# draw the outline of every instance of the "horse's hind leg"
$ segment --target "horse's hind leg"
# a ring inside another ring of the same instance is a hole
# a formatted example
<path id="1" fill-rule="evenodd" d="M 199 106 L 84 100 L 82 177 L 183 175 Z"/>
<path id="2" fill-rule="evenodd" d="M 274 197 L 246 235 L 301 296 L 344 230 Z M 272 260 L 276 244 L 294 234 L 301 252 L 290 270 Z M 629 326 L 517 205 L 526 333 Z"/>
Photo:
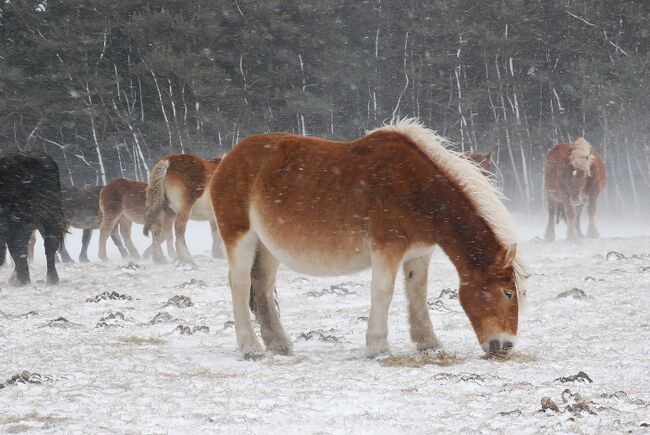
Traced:
<path id="1" fill-rule="evenodd" d="M 136 259 L 140 259 L 140 256 L 131 238 L 131 234 L 132 222 L 124 217 L 120 217 L 119 224 L 120 234 L 125 245 L 128 251 L 131 258 Z"/>
<path id="2" fill-rule="evenodd" d="M 597 198 L 590 198 L 587 211 L 589 219 L 589 224 L 587 233 L 587 237 L 592 238 L 599 238 L 599 232 L 596 226 Z"/>
<path id="3" fill-rule="evenodd" d="M 548 220 L 545 235 L 545 239 L 547 242 L 551 242 L 555 240 L 555 220 L 557 215 L 558 209 L 558 202 L 551 198 L 548 198 L 547 202 L 548 210 Z"/>
<path id="4" fill-rule="evenodd" d="M 263 245 L 259 243 L 253 266 L 251 272 L 251 277 L 252 283 L 251 290 L 254 297 L 254 308 L 256 319 L 261 327 L 261 334 L 267 349 L 276 354 L 285 355 L 291 355 L 293 346 L 284 329 L 281 322 L 275 297 L 275 288 L 276 274 L 279 263 Z"/>
<path id="5" fill-rule="evenodd" d="M 215 258 L 223 258 L 225 257 L 222 245 L 222 241 L 217 226 L 216 221 L 212 220 L 210 224 L 212 236 L 212 256 Z"/>
<path id="6" fill-rule="evenodd" d="M 62 242 L 59 238 L 59 236 L 53 228 L 45 224 L 42 233 L 44 243 L 47 265 L 47 284 L 58 284 L 59 278 L 55 266 L 55 260 L 56 252 Z"/>
<path id="7" fill-rule="evenodd" d="M 186 244 L 185 237 L 186 226 L 191 212 L 191 205 L 189 208 L 185 208 L 177 213 L 174 225 L 176 240 L 175 242 L 177 257 L 180 263 L 193 263 L 193 261 Z"/>
<path id="8" fill-rule="evenodd" d="M 235 327 L 238 347 L 246 359 L 257 358 L 264 352 L 257 339 L 250 315 L 249 302 L 252 281 L 251 273 L 255 258 L 258 241 L 257 235 L 250 230 L 230 246 L 228 250 L 229 262 L 229 284 L 231 288 Z"/>
<path id="9" fill-rule="evenodd" d="M 28 262 L 28 245 L 30 237 L 29 230 L 18 231 L 14 232 L 11 237 L 6 240 L 7 246 L 14 262 L 14 271 L 10 281 L 12 285 L 21 286 L 30 282 L 30 278 Z"/>
<path id="10" fill-rule="evenodd" d="M 117 226 L 115 226 L 110 234 L 111 239 L 118 249 L 122 258 L 128 258 L 129 254 L 124 245 L 119 233 Z"/>
<path id="11" fill-rule="evenodd" d="M 174 238 L 173 231 L 174 221 L 176 217 L 176 214 L 170 211 L 163 212 L 162 221 L 162 231 L 166 244 L 167 252 L 170 259 L 175 260 L 177 255 L 174 246 Z"/>
<path id="12" fill-rule="evenodd" d="M 99 246 L 98 257 L 103 261 L 107 261 L 106 244 L 109 235 L 113 232 L 118 221 L 120 217 L 120 213 L 110 213 L 104 212 L 103 215 L 102 223 L 100 227 Z"/>
<path id="13" fill-rule="evenodd" d="M 28 251 L 27 255 L 28 261 L 29 263 L 33 263 L 34 259 L 34 252 L 36 240 L 36 232 L 34 229 L 31 234 L 29 239 L 28 246 Z"/>
<path id="14" fill-rule="evenodd" d="M 61 241 L 58 249 L 61 256 L 61 260 L 65 263 L 69 263 L 74 262 L 66 248 L 65 243 L 65 235 L 64 237 Z"/>
<path id="15" fill-rule="evenodd" d="M 381 354 L 390 352 L 390 349 L 387 338 L 388 334 L 388 313 L 394 292 L 395 282 L 399 261 L 392 258 L 393 256 L 375 252 L 371 254 L 372 277 L 371 288 L 371 306 L 368 318 L 368 325 L 366 335 L 366 355 L 369 357 L 375 357 Z M 402 255 L 396 256 L 401 259 Z"/>
<path id="16" fill-rule="evenodd" d="M 81 251 L 79 257 L 79 261 L 85 263 L 89 262 L 88 258 L 87 253 L 88 246 L 92 236 L 93 229 L 89 228 L 84 228 L 82 236 L 82 246 Z"/>
<path id="17" fill-rule="evenodd" d="M 405 281 L 405 288 L 408 301 L 408 306 L 410 329 L 410 337 L 415 344 L 418 351 L 440 348 L 440 344 L 434 333 L 428 310 L 427 297 L 428 270 L 430 259 L 430 255 L 426 255 L 421 257 L 410 260 L 404 263 L 403 270 Z"/>

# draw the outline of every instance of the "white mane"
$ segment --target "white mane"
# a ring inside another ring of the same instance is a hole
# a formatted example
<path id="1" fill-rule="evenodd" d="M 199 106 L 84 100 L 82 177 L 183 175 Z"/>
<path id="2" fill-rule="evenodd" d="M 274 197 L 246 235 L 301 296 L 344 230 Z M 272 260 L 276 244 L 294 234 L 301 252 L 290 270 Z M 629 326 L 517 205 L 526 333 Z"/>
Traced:
<path id="1" fill-rule="evenodd" d="M 573 142 L 573 149 L 570 154 L 569 158 L 571 166 L 585 172 L 587 176 L 591 176 L 590 172 L 591 166 L 594 160 L 594 157 L 592 153 L 592 146 L 587 140 L 582 137 L 580 137 Z"/>
<path id="2" fill-rule="evenodd" d="M 517 243 L 518 239 L 513 229 L 509 213 L 500 198 L 503 197 L 491 180 L 483 174 L 479 166 L 468 159 L 463 157 L 457 152 L 447 148 L 449 141 L 424 126 L 420 120 L 416 118 L 393 119 L 389 124 L 376 129 L 370 132 L 387 131 L 400 133 L 414 142 L 420 150 L 432 160 L 441 169 L 447 172 L 450 177 L 471 200 L 476 207 L 478 213 L 493 231 L 498 241 L 506 248 Z M 525 284 L 528 273 L 525 261 L 517 254 L 513 263 L 517 287 L 518 299 L 521 306 L 526 296 L 526 288 Z"/>

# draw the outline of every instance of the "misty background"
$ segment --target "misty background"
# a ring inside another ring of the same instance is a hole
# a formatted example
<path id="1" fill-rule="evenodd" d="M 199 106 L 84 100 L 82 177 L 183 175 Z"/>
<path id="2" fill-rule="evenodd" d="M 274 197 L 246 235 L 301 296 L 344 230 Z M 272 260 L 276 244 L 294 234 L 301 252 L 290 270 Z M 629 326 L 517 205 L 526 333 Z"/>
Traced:
<path id="1" fill-rule="evenodd" d="M 600 208 L 611 215 L 640 216 L 650 209 L 649 115 L 650 111 L 650 2 L 645 0 L 480 1 L 294 1 L 200 0 L 193 1 L 87 0 L 33 1 L 0 0 L 0 152 L 15 150 L 44 150 L 60 164 L 62 183 L 78 186 L 104 184 L 119 176 L 146 181 L 148 169 L 164 154 L 187 152 L 210 158 L 226 153 L 239 140 L 248 135 L 282 130 L 351 141 L 395 116 L 418 116 L 430 127 L 452 140 L 459 151 L 492 151 L 510 210 L 538 213 L 544 205 L 543 168 L 547 152 L 554 144 L 585 136 L 605 158 L 610 178 Z"/>

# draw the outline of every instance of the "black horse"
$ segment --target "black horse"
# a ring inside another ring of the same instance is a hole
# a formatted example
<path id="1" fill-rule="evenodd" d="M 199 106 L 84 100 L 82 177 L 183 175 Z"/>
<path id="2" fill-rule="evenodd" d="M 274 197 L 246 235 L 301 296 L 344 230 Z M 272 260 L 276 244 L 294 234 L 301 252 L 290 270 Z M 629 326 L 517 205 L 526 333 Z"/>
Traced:
<path id="1" fill-rule="evenodd" d="M 87 249 L 92 236 L 93 230 L 98 229 L 102 222 L 102 214 L 99 207 L 99 196 L 103 186 L 97 186 L 84 189 L 80 189 L 75 187 L 62 187 L 63 210 L 67 225 L 76 228 L 83 229 L 82 242 L 82 247 L 79 259 L 80 262 L 88 262 Z M 110 236 L 124 258 L 128 257 L 128 253 L 124 246 L 118 230 L 117 224 Z M 63 262 L 71 262 L 73 261 L 68 252 L 64 241 L 59 248 L 59 252 Z M 29 258 L 33 260 L 33 248 L 35 241 L 35 237 L 31 237 L 29 245 Z"/>
<path id="2" fill-rule="evenodd" d="M 30 282 L 29 269 L 27 259 L 28 243 L 33 230 L 38 229 L 43 236 L 47 262 L 47 284 L 57 284 L 59 279 L 55 266 L 55 253 L 63 239 L 67 225 L 63 210 L 58 166 L 49 155 L 35 153 L 15 153 L 0 157 L 0 266 L 4 263 L 6 254 L 5 245 L 7 246 L 15 264 L 14 274 L 11 279 L 13 284 L 22 285 Z"/>

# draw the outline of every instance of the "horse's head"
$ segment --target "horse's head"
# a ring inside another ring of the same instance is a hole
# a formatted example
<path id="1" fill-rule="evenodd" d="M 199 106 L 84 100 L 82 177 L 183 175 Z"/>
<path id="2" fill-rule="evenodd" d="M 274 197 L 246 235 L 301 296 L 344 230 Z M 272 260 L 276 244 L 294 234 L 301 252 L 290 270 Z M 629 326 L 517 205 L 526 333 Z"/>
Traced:
<path id="1" fill-rule="evenodd" d="M 472 325 L 480 344 L 484 351 L 490 355 L 505 355 L 511 351 L 514 346 L 517 334 L 520 297 L 517 287 L 521 272 L 516 263 L 516 244 L 502 249 L 491 267 L 484 268 L 477 268 L 469 272 L 462 277 L 459 291 L 460 302 Z"/>
<path id="2" fill-rule="evenodd" d="M 565 169 L 563 175 L 562 173 L 563 184 L 568 187 L 569 200 L 572 206 L 578 206 L 584 203 L 586 199 L 586 189 L 588 176 L 589 176 L 587 172 L 569 165 Z"/>
<path id="3" fill-rule="evenodd" d="M 595 157 L 592 153 L 591 145 L 580 137 L 572 146 L 573 148 L 569 156 L 569 164 L 564 167 L 560 175 L 562 183 L 568 187 L 569 199 L 570 203 L 574 206 L 578 206 L 584 203 L 586 199 L 586 189 L 588 177 L 591 177 L 591 167 Z"/>

